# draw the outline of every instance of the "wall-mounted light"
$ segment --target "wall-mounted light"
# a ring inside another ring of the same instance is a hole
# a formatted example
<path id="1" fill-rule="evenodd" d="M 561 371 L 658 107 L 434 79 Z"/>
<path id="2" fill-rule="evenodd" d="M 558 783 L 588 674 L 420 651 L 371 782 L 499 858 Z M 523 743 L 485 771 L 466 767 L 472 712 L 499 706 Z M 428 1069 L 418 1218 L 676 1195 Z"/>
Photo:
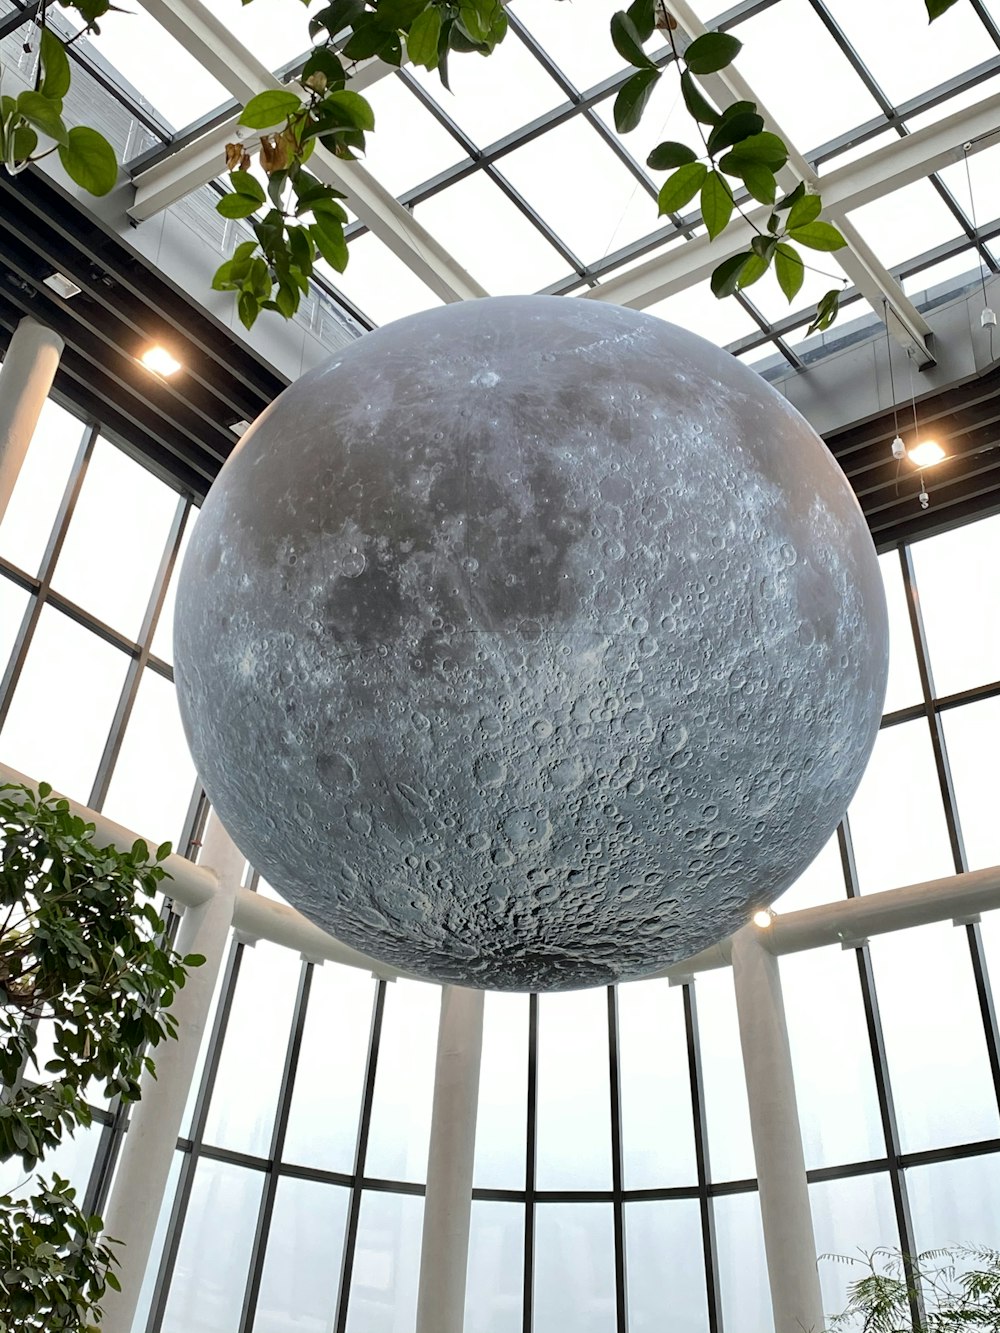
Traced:
<path id="1" fill-rule="evenodd" d="M 149 347 L 141 354 L 140 361 L 146 368 L 156 374 L 166 377 L 171 376 L 180 370 L 183 366 L 161 345 L 156 344 Z"/>
<path id="2" fill-rule="evenodd" d="M 910 460 L 917 466 L 921 468 L 935 465 L 943 460 L 946 456 L 945 450 L 935 441 L 929 440 L 915 445 L 908 451 Z"/>
<path id="3" fill-rule="evenodd" d="M 752 923 L 761 928 L 767 928 L 771 926 L 776 915 L 772 909 L 760 909 L 753 914 Z"/>

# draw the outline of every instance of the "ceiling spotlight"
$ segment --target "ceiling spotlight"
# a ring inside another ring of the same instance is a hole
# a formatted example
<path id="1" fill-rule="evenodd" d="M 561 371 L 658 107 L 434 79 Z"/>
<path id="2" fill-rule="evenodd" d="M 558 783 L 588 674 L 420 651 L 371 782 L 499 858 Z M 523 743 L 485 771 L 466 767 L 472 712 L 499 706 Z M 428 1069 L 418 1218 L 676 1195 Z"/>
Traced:
<path id="1" fill-rule="evenodd" d="M 147 369 L 161 376 L 167 377 L 173 375 L 183 367 L 162 345 L 152 345 L 141 354 L 140 360 Z"/>
<path id="2" fill-rule="evenodd" d="M 771 926 L 773 922 L 775 914 L 772 909 L 760 909 L 753 914 L 752 919 L 753 923 L 760 928 L 767 928 Z"/>
<path id="3" fill-rule="evenodd" d="M 63 299 L 68 299 L 80 293 L 81 288 L 69 278 L 60 272 L 56 271 L 42 280 L 43 284 Z"/>
<path id="4" fill-rule="evenodd" d="M 936 441 L 925 441 L 909 449 L 910 460 L 919 467 L 933 466 L 943 460 L 947 456 L 944 450 Z"/>
<path id="5" fill-rule="evenodd" d="M 232 433 L 238 437 L 241 438 L 245 432 L 249 429 L 251 423 L 246 420 L 239 420 L 228 427 Z"/>

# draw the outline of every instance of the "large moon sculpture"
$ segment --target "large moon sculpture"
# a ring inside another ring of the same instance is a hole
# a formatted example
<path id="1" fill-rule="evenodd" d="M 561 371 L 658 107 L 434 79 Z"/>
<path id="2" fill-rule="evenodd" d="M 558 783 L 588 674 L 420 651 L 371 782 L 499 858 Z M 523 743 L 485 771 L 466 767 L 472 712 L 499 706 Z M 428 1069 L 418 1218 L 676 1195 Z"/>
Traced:
<path id="1" fill-rule="evenodd" d="M 210 491 L 183 566 L 174 632 L 181 713 L 204 786 L 237 844 L 268 881 L 309 917 L 349 944 L 418 977 L 488 989 L 567 989 L 644 976 L 727 936 L 798 877 L 834 830 L 861 778 L 877 731 L 887 672 L 887 620 L 879 571 L 866 523 L 841 471 L 808 423 L 760 377 L 708 342 L 650 316 L 579 298 L 516 297 L 471 301 L 407 318 L 368 335 L 286 390 L 249 430 Z"/>

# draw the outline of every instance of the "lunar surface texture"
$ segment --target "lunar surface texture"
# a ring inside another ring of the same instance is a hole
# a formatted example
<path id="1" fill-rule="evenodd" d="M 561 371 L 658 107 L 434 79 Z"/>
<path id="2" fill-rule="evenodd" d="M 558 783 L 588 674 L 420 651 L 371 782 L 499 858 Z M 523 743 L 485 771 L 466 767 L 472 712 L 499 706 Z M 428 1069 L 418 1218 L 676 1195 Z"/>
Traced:
<path id="1" fill-rule="evenodd" d="M 576 298 L 516 297 L 469 301 L 406 318 L 366 336 L 287 389 L 247 432 L 212 488 L 193 535 L 180 579 L 175 628 L 176 675 L 184 724 L 205 789 L 240 849 L 269 882 L 307 916 L 351 946 L 416 977 L 480 988 L 559 991 L 646 976 L 727 936 L 794 882 L 831 835 L 858 785 L 875 739 L 887 677 L 888 637 L 883 589 L 869 532 L 842 472 L 811 427 L 774 389 L 728 354 L 686 331 L 634 311 Z"/>

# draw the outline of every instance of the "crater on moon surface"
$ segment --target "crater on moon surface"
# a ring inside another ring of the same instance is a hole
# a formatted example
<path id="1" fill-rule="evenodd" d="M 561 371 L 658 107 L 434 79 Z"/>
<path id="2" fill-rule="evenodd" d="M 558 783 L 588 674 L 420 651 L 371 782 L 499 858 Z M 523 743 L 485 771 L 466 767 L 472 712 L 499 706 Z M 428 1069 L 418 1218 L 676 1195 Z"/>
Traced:
<path id="1" fill-rule="evenodd" d="M 348 944 L 422 978 L 497 989 L 570 989 L 643 976 L 729 935 L 799 876 L 833 831 L 860 780 L 879 726 L 889 643 L 882 584 L 867 527 L 843 474 L 811 427 L 763 380 L 716 346 L 658 319 L 592 300 L 517 296 L 464 302 L 403 319 L 366 336 L 285 391 L 246 433 L 213 487 L 194 531 L 180 581 L 175 626 L 176 677 L 184 725 L 205 788 L 241 851 L 293 905 Z"/>

